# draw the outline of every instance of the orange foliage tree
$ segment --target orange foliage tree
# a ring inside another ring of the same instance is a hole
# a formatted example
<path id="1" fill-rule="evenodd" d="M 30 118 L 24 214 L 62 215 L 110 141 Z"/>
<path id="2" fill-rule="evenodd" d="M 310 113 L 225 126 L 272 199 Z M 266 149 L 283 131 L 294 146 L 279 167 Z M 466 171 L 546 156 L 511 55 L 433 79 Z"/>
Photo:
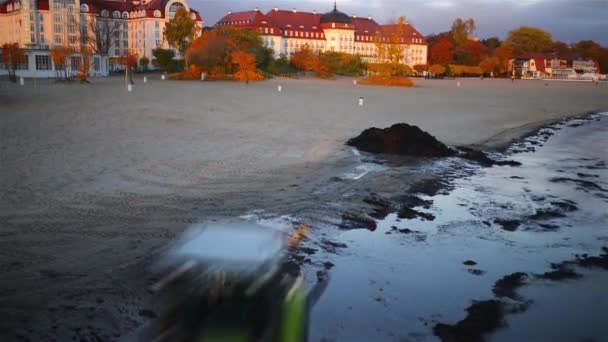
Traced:
<path id="1" fill-rule="evenodd" d="M 292 57 L 292 63 L 297 69 L 305 71 L 313 71 L 317 67 L 319 63 L 319 59 L 309 47 L 306 45 L 294 53 Z"/>
<path id="2" fill-rule="evenodd" d="M 124 66 L 125 66 L 125 72 L 128 73 L 128 80 L 130 84 L 134 84 L 132 77 L 132 70 L 136 65 L 137 67 L 138 58 L 138 54 L 132 51 L 129 51 L 127 55 L 124 55 L 120 57 L 120 64 Z"/>
<path id="3" fill-rule="evenodd" d="M 445 67 L 441 66 L 443 65 L 436 64 L 434 65 L 433 65 L 429 68 L 429 72 L 433 74 L 434 75 L 443 75 L 446 71 Z"/>
<path id="4" fill-rule="evenodd" d="M 89 83 L 88 78 L 93 51 L 91 47 L 84 45 L 80 47 L 80 53 L 81 61 L 80 66 L 78 72 L 78 78 L 81 83 Z"/>
<path id="5" fill-rule="evenodd" d="M 256 64 L 256 60 L 255 55 L 242 51 L 233 52 L 231 56 L 234 64 L 238 65 L 238 70 L 235 74 L 235 79 L 249 83 L 249 81 L 253 81 L 264 80 L 264 75 L 257 71 Z"/>
<path id="6" fill-rule="evenodd" d="M 453 63 L 453 50 L 454 46 L 450 39 L 446 37 L 442 37 L 431 49 L 431 59 L 432 63 L 437 64 L 449 64 Z"/>
<path id="7" fill-rule="evenodd" d="M 514 50 L 511 46 L 505 45 L 503 45 L 495 49 L 494 53 L 494 57 L 495 57 L 499 60 L 500 64 L 499 72 L 504 73 L 508 71 L 508 68 L 509 62 L 513 57 Z"/>
<path id="8" fill-rule="evenodd" d="M 6 43 L 1 46 L 2 52 L 2 61 L 8 71 L 9 79 L 13 82 L 17 82 L 16 74 L 15 70 L 20 66 L 18 65 L 25 63 L 27 57 L 23 49 L 20 48 L 19 43 Z"/>
<path id="9" fill-rule="evenodd" d="M 56 69 L 57 77 L 63 78 L 65 80 L 69 80 L 71 75 L 70 76 L 69 68 L 70 56 L 72 55 L 73 51 L 71 47 L 66 45 L 59 45 L 61 46 L 56 46 L 50 49 L 50 54 Z"/>
<path id="10" fill-rule="evenodd" d="M 479 64 L 479 66 L 485 74 L 491 74 L 493 73 L 497 75 L 501 72 L 500 68 L 501 64 L 500 60 L 496 57 L 489 57 L 485 59 Z"/>

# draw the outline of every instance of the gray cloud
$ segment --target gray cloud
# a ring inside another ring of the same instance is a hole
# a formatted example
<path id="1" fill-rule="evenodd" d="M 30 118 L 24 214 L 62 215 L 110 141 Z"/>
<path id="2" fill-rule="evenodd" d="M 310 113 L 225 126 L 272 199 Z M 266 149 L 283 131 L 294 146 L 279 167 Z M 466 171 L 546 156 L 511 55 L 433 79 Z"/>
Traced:
<path id="1" fill-rule="evenodd" d="M 539 27 L 551 32 L 555 39 L 570 42 L 586 39 L 595 40 L 608 47 L 608 0 L 436 0 L 338 0 L 339 9 L 351 15 L 372 16 L 379 22 L 384 22 L 401 15 L 405 16 L 425 35 L 449 30 L 452 22 L 456 17 L 474 18 L 478 27 L 477 35 L 483 38 L 493 36 L 505 37 L 509 31 L 522 25 Z M 320 12 L 329 11 L 333 6 L 333 1 L 325 0 L 190 0 L 190 4 L 201 12 L 206 25 L 212 26 L 228 11 L 250 10 L 258 6 L 261 10 L 266 11 L 274 7 L 285 9 L 295 8 L 307 11 L 316 10 Z"/>

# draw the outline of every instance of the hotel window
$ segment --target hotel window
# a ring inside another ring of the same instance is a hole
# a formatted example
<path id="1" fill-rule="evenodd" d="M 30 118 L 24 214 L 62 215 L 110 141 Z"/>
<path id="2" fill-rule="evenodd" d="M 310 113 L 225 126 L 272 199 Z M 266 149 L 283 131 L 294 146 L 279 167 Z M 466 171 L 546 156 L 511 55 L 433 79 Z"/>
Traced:
<path id="1" fill-rule="evenodd" d="M 50 56 L 46 55 L 37 55 L 36 54 L 35 59 L 36 70 L 51 70 L 51 67 Z"/>
<path id="2" fill-rule="evenodd" d="M 94 57 L 93 62 L 93 66 L 95 71 L 100 71 L 100 61 L 99 57 Z"/>

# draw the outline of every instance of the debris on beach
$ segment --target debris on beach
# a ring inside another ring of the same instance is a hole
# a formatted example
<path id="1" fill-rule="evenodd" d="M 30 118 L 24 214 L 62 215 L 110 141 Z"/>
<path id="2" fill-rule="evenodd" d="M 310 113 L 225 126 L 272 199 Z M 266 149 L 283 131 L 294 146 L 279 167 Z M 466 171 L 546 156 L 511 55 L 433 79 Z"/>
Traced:
<path id="1" fill-rule="evenodd" d="M 506 297 L 515 300 L 519 299 L 519 297 L 516 293 L 515 290 L 521 286 L 525 285 L 525 279 L 527 278 L 527 274 L 522 272 L 517 272 L 507 275 L 495 282 L 492 292 L 496 295 L 497 298 L 501 298 Z"/>
<path id="2" fill-rule="evenodd" d="M 474 301 L 473 304 L 466 309 L 468 313 L 466 318 L 453 325 L 441 323 L 436 324 L 433 329 L 435 335 L 445 342 L 470 342 L 483 341 L 483 335 L 493 331 L 503 325 L 504 310 L 503 305 L 499 300 Z"/>
<path id="3" fill-rule="evenodd" d="M 416 157 L 443 157 L 458 156 L 464 159 L 474 161 L 483 166 L 488 167 L 496 165 L 503 166 L 520 166 L 521 163 L 510 160 L 501 161 L 490 158 L 485 152 L 465 147 L 460 147 L 456 150 L 449 147 L 427 132 L 422 130 L 418 126 L 414 126 L 404 123 L 399 123 L 387 128 L 382 129 L 373 127 L 365 130 L 357 137 L 348 140 L 347 145 L 355 147 L 362 151 L 379 154 L 392 154 Z"/>
<path id="4" fill-rule="evenodd" d="M 478 150 L 473 149 L 466 147 L 459 147 L 460 154 L 458 155 L 462 158 L 467 160 L 474 161 L 485 167 L 490 167 L 495 165 L 502 166 L 521 166 L 521 163 L 511 160 L 507 160 L 501 161 L 490 158 L 485 152 Z"/>
<path id="5" fill-rule="evenodd" d="M 517 220 L 497 219 L 495 219 L 494 222 L 499 225 L 500 225 L 502 229 L 508 231 L 512 232 L 516 230 L 521 225 L 521 221 Z"/>
<path id="6" fill-rule="evenodd" d="M 372 193 L 367 197 L 363 199 L 363 202 L 369 205 L 373 208 L 371 213 L 369 215 L 374 218 L 381 220 L 385 218 L 389 214 L 391 210 L 391 206 L 389 201 L 385 199 L 380 197 L 377 195 Z"/>
<path id="7" fill-rule="evenodd" d="M 338 226 L 342 229 L 360 229 L 364 228 L 371 231 L 375 231 L 377 227 L 376 221 L 372 218 L 364 214 L 352 211 L 342 213 L 342 223 Z"/>
<path id="8" fill-rule="evenodd" d="M 394 154 L 421 157 L 446 157 L 456 155 L 455 151 L 436 139 L 434 136 L 422 130 L 418 126 L 414 126 L 404 123 L 398 123 L 388 128 L 382 129 L 373 127 L 365 130 L 358 136 L 349 140 L 346 145 L 355 147 L 362 151 L 373 153 Z"/>

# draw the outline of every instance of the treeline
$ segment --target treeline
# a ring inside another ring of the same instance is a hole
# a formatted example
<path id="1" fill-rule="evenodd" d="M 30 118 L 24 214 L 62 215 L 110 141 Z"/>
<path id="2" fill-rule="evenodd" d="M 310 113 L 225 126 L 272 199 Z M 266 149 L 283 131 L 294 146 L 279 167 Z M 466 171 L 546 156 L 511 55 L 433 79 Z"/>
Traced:
<path id="1" fill-rule="evenodd" d="M 306 46 L 296 52 L 289 58 L 282 56 L 275 60 L 272 50 L 264 46 L 261 36 L 256 31 L 227 27 L 217 27 L 205 31 L 193 41 L 185 53 L 188 68 L 176 78 L 181 79 L 200 79 L 202 72 L 209 80 L 234 79 L 245 82 L 261 80 L 274 75 L 287 75 L 301 73 L 310 73 L 321 78 L 330 78 L 335 75 L 356 76 L 362 76 L 366 69 L 366 65 L 359 56 L 333 52 L 314 52 Z M 155 49 L 153 63 L 163 71 L 172 72 L 178 71 L 180 65 L 174 60 L 175 55 L 171 50 Z"/>
<path id="2" fill-rule="evenodd" d="M 570 44 L 554 40 L 551 34 L 541 29 L 532 27 L 521 27 L 508 33 L 507 38 L 503 41 L 496 37 L 480 40 L 475 39 L 473 35 L 476 30 L 476 25 L 473 19 L 463 20 L 459 18 L 454 21 L 450 31 L 428 36 L 427 41 L 429 45 L 429 64 L 443 66 L 453 70 L 455 65 L 474 67 L 479 67 L 482 72 L 486 74 L 505 75 L 508 71 L 508 60 L 520 56 L 526 53 L 558 53 L 562 55 L 574 55 L 594 60 L 600 64 L 600 73 L 608 73 L 608 49 L 593 41 L 585 40 Z M 444 71 L 449 74 L 449 70 Z"/>

